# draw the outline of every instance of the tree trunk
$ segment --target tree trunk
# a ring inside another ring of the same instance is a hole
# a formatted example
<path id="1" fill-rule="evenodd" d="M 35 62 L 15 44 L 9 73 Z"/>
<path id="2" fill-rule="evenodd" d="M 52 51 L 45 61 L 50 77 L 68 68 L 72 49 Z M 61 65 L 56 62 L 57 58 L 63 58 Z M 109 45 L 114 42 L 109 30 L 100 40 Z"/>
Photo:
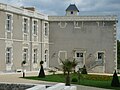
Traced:
<path id="1" fill-rule="evenodd" d="M 70 86 L 71 82 L 70 84 L 71 81 L 70 80 L 70 72 L 68 71 L 66 78 L 66 86 Z"/>

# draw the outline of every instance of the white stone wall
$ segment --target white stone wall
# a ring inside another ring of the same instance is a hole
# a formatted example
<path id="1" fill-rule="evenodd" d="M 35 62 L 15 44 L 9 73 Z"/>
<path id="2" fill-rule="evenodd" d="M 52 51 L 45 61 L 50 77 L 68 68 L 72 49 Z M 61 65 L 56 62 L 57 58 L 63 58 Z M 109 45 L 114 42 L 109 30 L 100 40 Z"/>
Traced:
<path id="1" fill-rule="evenodd" d="M 116 34 L 113 34 L 117 31 L 116 26 L 117 20 L 115 16 L 98 16 L 92 17 L 94 16 L 88 17 L 81 16 L 75 17 L 59 16 L 51 17 L 53 16 L 49 17 L 50 23 L 50 40 L 49 38 L 50 44 L 50 66 L 58 67 L 60 68 L 59 62 L 58 59 L 59 51 L 66 51 L 67 53 L 68 58 L 71 57 L 75 58 L 75 51 L 80 51 L 84 52 L 85 58 L 84 60 L 85 64 L 88 63 L 92 62 L 92 59 L 88 59 L 89 55 L 95 56 L 94 57 L 94 59 L 97 59 L 97 53 L 100 52 L 104 52 L 104 60 L 103 67 L 99 67 L 91 71 L 94 72 L 113 73 L 113 72 L 116 68 L 117 65 L 116 64 L 117 61 L 116 56 Z"/>
<path id="2" fill-rule="evenodd" d="M 44 60 L 44 51 L 46 48 L 49 52 L 49 48 L 48 44 L 49 38 L 48 39 L 47 37 L 45 41 L 44 38 L 44 26 L 43 22 L 48 22 L 48 16 L 35 11 L 32 11 L 17 7 L 12 6 L 5 4 L 1 4 L 0 2 L 0 23 L 1 29 L 0 38 L 0 42 L 2 46 L 1 45 L 0 50 L 2 50 L 0 54 L 2 57 L 0 59 L 1 63 L 0 64 L 0 69 L 1 71 L 5 71 L 9 68 L 8 67 L 12 70 L 10 71 L 14 71 L 18 69 L 22 69 L 21 64 L 21 63 L 23 60 L 23 52 L 24 48 L 27 48 L 28 50 L 28 56 L 27 63 L 28 65 L 26 69 L 29 70 L 38 70 L 40 66 L 39 64 L 41 60 Z M 6 65 L 6 49 L 7 47 L 11 47 L 12 49 L 12 62 L 11 67 Z M 6 29 L 6 15 L 8 14 L 12 15 L 12 28 L 11 32 L 7 32 Z M 27 18 L 28 20 L 28 32 L 26 33 L 24 33 L 24 29 L 23 24 L 24 18 Z M 37 58 L 37 64 L 33 64 L 33 51 L 34 49 L 38 49 Z M 33 21 L 36 20 L 37 22 L 37 36 L 33 35 Z M 48 57 L 47 63 L 49 63 L 49 59 Z M 48 64 L 45 66 L 48 67 Z M 49 35 L 47 36 L 49 37 Z"/>

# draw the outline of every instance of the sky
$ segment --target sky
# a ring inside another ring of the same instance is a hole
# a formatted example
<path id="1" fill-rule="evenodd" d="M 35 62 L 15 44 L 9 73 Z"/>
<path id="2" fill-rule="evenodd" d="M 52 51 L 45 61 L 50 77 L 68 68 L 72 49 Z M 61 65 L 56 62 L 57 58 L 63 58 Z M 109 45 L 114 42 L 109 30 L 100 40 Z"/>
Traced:
<path id="1" fill-rule="evenodd" d="M 71 4 L 76 4 L 76 5 L 78 8 L 80 12 L 78 13 L 81 15 L 117 15 L 118 19 L 117 30 L 117 39 L 119 39 L 120 41 L 120 20 L 119 22 L 120 18 L 120 0 L 0 0 L 0 3 L 3 3 L 16 6 L 27 6 L 25 7 L 30 6 L 34 6 L 36 9 L 38 11 L 45 14 L 50 15 L 58 15 L 62 16 L 65 15 L 65 11 L 67 7 Z"/>

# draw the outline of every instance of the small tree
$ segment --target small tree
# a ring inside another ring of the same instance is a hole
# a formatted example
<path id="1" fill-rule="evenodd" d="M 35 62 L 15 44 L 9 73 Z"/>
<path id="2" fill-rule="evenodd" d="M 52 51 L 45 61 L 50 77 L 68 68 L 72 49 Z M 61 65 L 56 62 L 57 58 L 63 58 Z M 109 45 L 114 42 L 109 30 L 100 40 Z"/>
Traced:
<path id="1" fill-rule="evenodd" d="M 70 72 L 72 72 L 72 70 L 75 66 L 75 60 L 70 61 L 70 59 L 67 59 L 63 60 L 65 61 L 61 60 L 62 64 L 62 67 L 65 74 L 66 72 L 66 86 L 70 86 L 71 82 L 70 77 Z M 77 65 L 77 64 L 76 63 L 76 65 Z"/>
<path id="2" fill-rule="evenodd" d="M 44 74 L 43 63 L 45 62 L 41 61 L 40 62 L 41 69 L 40 69 L 38 77 L 43 78 L 45 78 L 45 72 Z"/>
<path id="3" fill-rule="evenodd" d="M 80 83 L 80 75 L 81 69 L 79 67 L 78 74 L 78 83 Z"/>
<path id="4" fill-rule="evenodd" d="M 86 66 L 84 65 L 82 69 L 82 73 L 81 71 L 82 74 L 87 74 Z"/>
<path id="5" fill-rule="evenodd" d="M 75 68 L 77 65 L 77 63 L 75 59 L 74 58 L 72 64 L 73 62 L 73 70 L 75 74 Z"/>
<path id="6" fill-rule="evenodd" d="M 113 75 L 113 78 L 111 84 L 112 87 L 119 87 L 120 86 L 119 83 L 120 85 L 119 81 L 116 71 L 116 69 Z"/>

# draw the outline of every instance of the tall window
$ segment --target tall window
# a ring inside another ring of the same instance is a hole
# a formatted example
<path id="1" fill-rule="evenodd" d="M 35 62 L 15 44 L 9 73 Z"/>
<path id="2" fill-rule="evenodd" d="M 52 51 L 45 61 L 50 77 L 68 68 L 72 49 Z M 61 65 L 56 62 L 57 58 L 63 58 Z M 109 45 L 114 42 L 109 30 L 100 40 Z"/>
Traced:
<path id="1" fill-rule="evenodd" d="M 12 15 L 8 14 L 7 15 L 6 26 L 6 30 L 9 31 L 11 31 L 12 27 Z"/>
<path id="2" fill-rule="evenodd" d="M 83 64 L 84 58 L 84 53 L 79 51 L 76 51 L 75 54 L 75 58 L 79 63 Z"/>
<path id="3" fill-rule="evenodd" d="M 49 35 L 48 34 L 48 23 L 45 23 L 45 36 Z"/>
<path id="4" fill-rule="evenodd" d="M 78 58 L 82 57 L 83 59 L 83 53 L 77 52 L 76 55 L 77 59 Z"/>
<path id="5" fill-rule="evenodd" d="M 6 50 L 6 64 L 12 63 L 11 62 L 11 48 L 9 46 Z"/>
<path id="6" fill-rule="evenodd" d="M 28 59 L 28 49 L 24 49 L 23 54 L 23 61 L 27 61 Z"/>
<path id="7" fill-rule="evenodd" d="M 45 63 L 47 60 L 47 56 L 48 52 L 47 54 L 48 50 L 45 50 Z"/>
<path id="8" fill-rule="evenodd" d="M 37 21 L 33 21 L 33 34 L 37 35 Z"/>
<path id="9" fill-rule="evenodd" d="M 37 49 L 34 49 L 34 54 L 33 59 L 33 63 L 37 63 Z"/>
<path id="10" fill-rule="evenodd" d="M 24 22 L 23 27 L 23 29 L 24 33 L 28 33 L 28 19 L 26 18 L 24 18 L 23 24 Z"/>
<path id="11" fill-rule="evenodd" d="M 62 63 L 61 60 L 63 60 L 67 59 L 67 51 L 59 51 L 58 56 L 58 62 L 61 66 Z"/>
<path id="12" fill-rule="evenodd" d="M 104 53 L 102 52 L 98 52 L 98 60 L 101 61 L 104 59 Z"/>

